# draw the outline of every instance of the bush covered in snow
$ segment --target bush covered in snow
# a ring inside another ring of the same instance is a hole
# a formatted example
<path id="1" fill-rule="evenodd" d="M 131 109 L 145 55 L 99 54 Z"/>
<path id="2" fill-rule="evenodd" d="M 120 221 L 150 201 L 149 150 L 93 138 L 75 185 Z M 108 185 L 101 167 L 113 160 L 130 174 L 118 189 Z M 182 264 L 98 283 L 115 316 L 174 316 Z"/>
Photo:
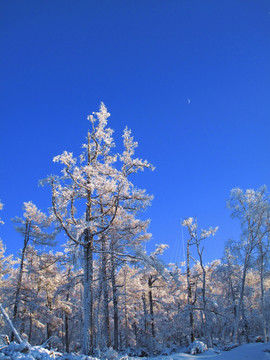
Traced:
<path id="1" fill-rule="evenodd" d="M 118 359 L 118 355 L 117 351 L 116 351 L 111 347 L 109 347 L 104 353 L 103 358 L 109 360 L 114 360 Z"/>
<path id="2" fill-rule="evenodd" d="M 207 345 L 202 342 L 203 341 L 199 341 L 195 340 L 188 348 L 188 353 L 192 355 L 199 354 L 205 352 L 207 349 Z"/>
<path id="3" fill-rule="evenodd" d="M 99 360 L 96 358 L 84 355 L 68 354 L 63 354 L 52 350 L 48 350 L 41 346 L 35 346 L 31 347 L 29 343 L 25 342 L 18 344 L 14 342 L 9 345 L 2 347 L 0 350 L 0 360 L 50 360 L 55 359 L 60 360 Z"/>
<path id="4" fill-rule="evenodd" d="M 239 346 L 237 345 L 239 344 L 231 343 L 233 344 L 228 344 L 223 346 L 221 349 L 224 351 L 229 351 Z"/>
<path id="5" fill-rule="evenodd" d="M 264 340 L 263 336 L 259 336 L 261 335 L 255 337 L 255 342 L 262 342 L 263 344 Z M 269 342 L 269 338 L 267 335 L 266 340 L 268 342 Z"/>

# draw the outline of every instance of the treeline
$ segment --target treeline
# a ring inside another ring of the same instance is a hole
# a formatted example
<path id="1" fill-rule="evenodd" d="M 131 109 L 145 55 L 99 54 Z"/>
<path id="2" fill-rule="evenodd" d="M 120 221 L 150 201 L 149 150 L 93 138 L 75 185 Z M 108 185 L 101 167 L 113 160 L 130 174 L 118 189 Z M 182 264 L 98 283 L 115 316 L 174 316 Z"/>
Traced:
<path id="1" fill-rule="evenodd" d="M 104 349 L 111 346 L 118 350 L 132 349 L 135 355 L 137 349 L 143 349 L 145 353 L 152 353 L 167 347 L 186 346 L 191 342 L 191 335 L 208 343 L 208 332 L 213 345 L 224 345 L 233 342 L 234 323 L 236 319 L 236 307 L 241 295 L 241 279 L 243 275 L 243 268 L 238 262 L 235 256 L 227 252 L 224 262 L 216 261 L 204 266 L 206 287 L 203 295 L 203 274 L 201 266 L 197 263 L 190 268 L 189 283 L 188 283 L 186 271 L 173 264 L 161 274 L 155 270 L 125 263 L 117 263 L 115 276 L 112 276 L 112 263 L 107 263 L 107 274 L 105 280 L 101 272 L 102 260 L 97 258 L 94 262 L 93 291 L 94 325 L 93 329 L 94 341 L 94 349 Z M 69 263 L 66 254 L 40 253 L 32 246 L 28 246 L 26 254 L 16 318 L 13 323 L 23 337 L 33 345 L 42 344 L 49 340 L 49 345 L 67 352 L 82 350 L 83 312 L 83 292 L 82 271 Z M 260 272 L 255 264 L 247 273 L 244 295 L 242 301 L 237 340 L 244 342 L 254 341 L 259 334 L 263 340 L 263 331 L 264 321 L 269 324 L 270 309 L 269 278 L 265 279 L 265 312 L 262 312 Z M 1 242 L 1 300 L 12 319 L 18 283 L 19 269 L 11 258 L 5 258 Z M 10 329 L 1 320 L 1 333 L 10 335 Z M 188 284 L 192 286 L 190 294 Z M 190 319 L 191 313 L 193 318 L 191 325 Z M 205 310 L 207 314 L 207 325 L 205 315 Z"/>

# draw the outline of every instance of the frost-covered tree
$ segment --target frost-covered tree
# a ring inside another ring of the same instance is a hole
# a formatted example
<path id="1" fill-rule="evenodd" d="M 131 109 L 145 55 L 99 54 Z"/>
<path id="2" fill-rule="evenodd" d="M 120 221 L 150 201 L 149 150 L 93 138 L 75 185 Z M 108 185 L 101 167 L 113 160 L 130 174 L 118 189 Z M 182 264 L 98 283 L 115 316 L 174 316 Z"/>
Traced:
<path id="1" fill-rule="evenodd" d="M 267 342 L 267 338 L 269 338 L 270 332 L 270 327 L 269 320 L 267 321 L 269 314 L 267 310 L 268 308 L 266 304 L 265 293 L 266 287 L 265 285 L 266 275 L 269 274 L 269 261 L 270 239 L 270 231 L 267 231 L 267 235 L 259 237 L 257 246 L 256 263 L 260 276 L 260 293 L 262 321 L 262 328 L 263 338 L 264 342 Z M 269 226 L 268 222 L 269 220 L 269 216 L 267 220 L 267 227 Z M 270 209 L 268 209 L 269 215 L 270 217 Z"/>
<path id="2" fill-rule="evenodd" d="M 242 273 L 240 281 L 240 288 L 239 295 L 236 306 L 236 312 L 234 324 L 233 340 L 236 342 L 238 334 L 239 323 L 244 304 L 243 303 L 247 273 L 252 265 L 252 257 L 256 249 L 259 249 L 260 258 L 261 284 L 261 299 L 263 316 L 265 316 L 264 297 L 264 256 L 265 252 L 264 248 L 265 239 L 268 239 L 270 228 L 269 220 L 270 216 L 269 196 L 265 186 L 257 190 L 250 189 L 243 191 L 242 189 L 236 188 L 231 191 L 231 196 L 228 202 L 228 206 L 232 213 L 232 217 L 239 219 L 241 224 L 241 237 L 240 242 L 234 244 L 234 252 L 236 252 L 242 265 Z M 266 338 L 266 324 L 264 324 L 264 338 Z"/>
<path id="3" fill-rule="evenodd" d="M 201 246 L 202 241 L 214 235 L 218 229 L 218 227 L 214 228 L 211 227 L 207 230 L 202 229 L 200 233 L 198 230 L 197 220 L 192 218 L 188 218 L 183 221 L 182 226 L 187 227 L 188 232 L 190 237 L 187 243 L 187 272 L 188 294 L 188 299 L 192 298 L 191 291 L 192 293 L 191 279 L 189 265 L 189 260 L 191 257 L 190 250 L 190 246 L 195 245 L 196 247 L 197 253 L 199 260 L 198 262 L 200 266 L 202 273 L 201 300 L 203 319 L 202 323 L 203 325 L 204 331 L 208 341 L 208 345 L 212 348 L 212 342 L 209 318 L 209 311 L 206 294 L 206 268 L 203 262 L 203 253 L 205 247 Z M 191 339 L 192 343 L 194 340 L 194 334 L 192 329 L 193 325 L 193 313 L 192 315 L 193 310 L 191 306 L 190 313 Z M 190 302 L 189 300 L 189 305 L 195 305 Z"/>
<path id="4" fill-rule="evenodd" d="M 12 256 L 13 255 L 5 256 L 5 247 L 1 239 L 0 240 L 0 288 L 3 289 L 5 285 L 5 280 L 7 275 L 10 273 L 12 265 L 13 265 Z M 3 292 L 1 292 L 0 297 L 0 303 L 2 300 Z"/>
<path id="5" fill-rule="evenodd" d="M 128 212 L 126 209 L 119 209 L 119 213 L 115 219 L 114 224 L 108 232 L 109 247 L 110 253 L 110 259 L 109 264 L 111 283 L 112 287 L 113 305 L 114 333 L 113 340 L 114 338 L 114 347 L 118 350 L 119 326 L 119 309 L 118 305 L 119 297 L 119 292 L 117 284 L 117 270 L 127 261 L 135 262 L 142 261 L 138 249 L 142 249 L 143 245 L 152 235 L 146 232 L 148 227 L 149 221 L 144 221 L 136 218 L 136 214 Z M 141 263 L 142 267 L 146 265 L 145 263 Z"/>
<path id="6" fill-rule="evenodd" d="M 13 320 L 16 320 L 17 316 L 20 299 L 21 286 L 22 282 L 24 268 L 24 264 L 26 252 L 29 245 L 31 243 L 35 245 L 54 245 L 54 240 L 56 233 L 53 231 L 51 231 L 52 223 L 52 218 L 47 216 L 46 214 L 42 212 L 31 202 L 25 202 L 23 208 L 24 212 L 23 214 L 23 218 L 17 217 L 12 220 L 16 224 L 15 227 L 16 231 L 20 233 L 23 237 L 23 245 L 20 257 L 20 263 L 17 282 L 15 293 L 15 296 L 13 312 Z"/>
<path id="7" fill-rule="evenodd" d="M 59 285 L 56 290 L 53 297 L 57 299 L 55 308 L 58 309 L 58 315 L 62 317 L 62 330 L 61 328 L 63 347 L 67 353 L 71 351 L 77 350 L 78 339 L 82 325 L 81 309 L 82 307 L 82 281 L 81 276 L 82 274 L 81 269 L 75 269 L 69 256 L 61 256 L 60 266 L 61 270 Z"/>
<path id="8" fill-rule="evenodd" d="M 5 250 L 1 238 L 0 241 L 0 287 L 2 290 L 0 296 L 0 312 L 4 320 L 9 327 L 13 330 L 13 332 L 16 336 L 18 341 L 20 342 L 22 341 L 16 330 L 13 325 L 9 318 L 9 317 L 1 303 L 2 303 L 3 290 L 4 286 L 4 280 L 7 274 L 9 274 L 11 269 L 11 258 L 13 257 L 9 256 L 8 258 L 5 258 L 4 254 Z M 4 209 L 3 208 L 3 205 L 0 201 L 0 210 Z M 0 217 L 0 224 L 4 224 L 4 222 L 3 222 Z M 0 326 L 2 325 L 1 322 L 2 322 L 2 318 L 0 318 Z"/>
<path id="9" fill-rule="evenodd" d="M 230 339 L 230 335 L 233 331 L 233 325 L 235 320 L 236 312 L 237 300 L 239 292 L 239 279 L 241 276 L 241 267 L 238 261 L 238 259 L 235 255 L 232 250 L 232 241 L 228 241 L 225 246 L 224 253 L 221 264 L 217 266 L 213 273 L 212 280 L 216 285 L 214 293 L 218 307 L 219 313 L 222 315 L 219 318 L 221 331 L 219 336 L 221 337 L 223 343 L 226 343 L 226 340 Z"/>
<path id="10" fill-rule="evenodd" d="M 149 205 L 151 197 L 146 194 L 144 190 L 137 189 L 129 179 L 130 175 L 146 168 L 153 168 L 148 162 L 134 157 L 135 149 L 138 145 L 134 141 L 130 131 L 126 128 L 123 135 L 124 145 L 124 150 L 122 154 L 113 153 L 115 145 L 112 135 L 114 131 L 106 126 L 109 115 L 105 106 L 101 103 L 100 111 L 88 116 L 92 128 L 88 132 L 87 141 L 83 146 L 84 152 L 76 159 L 72 153 L 65 152 L 61 155 L 55 157 L 53 162 L 59 162 L 64 166 L 61 177 L 52 177 L 48 179 L 52 188 L 52 200 L 54 213 L 61 226 L 70 240 L 83 248 L 84 304 L 83 353 L 88 354 L 93 352 L 94 343 L 93 316 L 93 255 L 98 249 L 101 239 L 111 228 L 121 209 L 131 213 L 135 213 Z"/>
<path id="11" fill-rule="evenodd" d="M 12 256 L 7 257 L 6 258 L 4 254 L 5 252 L 5 248 L 1 239 L 0 240 L 0 288 L 3 288 L 4 277 L 9 273 L 11 265 L 12 261 L 11 263 Z M 0 210 L 2 210 L 3 206 L 3 205 L 0 201 Z M 3 223 L 0 217 L 0 224 Z M 2 301 L 1 296 L 0 294 L 0 301 Z"/>

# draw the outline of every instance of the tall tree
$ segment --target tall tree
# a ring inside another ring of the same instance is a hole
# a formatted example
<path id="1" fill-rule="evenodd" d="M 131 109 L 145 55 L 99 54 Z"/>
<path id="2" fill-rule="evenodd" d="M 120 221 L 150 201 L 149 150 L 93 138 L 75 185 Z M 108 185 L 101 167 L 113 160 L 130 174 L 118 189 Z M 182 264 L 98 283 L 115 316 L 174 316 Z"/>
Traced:
<path id="1" fill-rule="evenodd" d="M 210 332 L 208 318 L 209 310 L 207 306 L 206 289 L 206 268 L 203 262 L 203 255 L 204 247 L 201 246 L 202 241 L 214 235 L 218 229 L 218 227 L 214 228 L 211 227 L 207 230 L 202 229 L 200 233 L 198 231 L 197 219 L 189 218 L 183 221 L 182 225 L 187 227 L 189 234 L 190 238 L 187 242 L 188 247 L 187 256 L 187 263 L 189 264 L 189 260 L 191 256 L 189 248 L 192 244 L 196 246 L 197 254 L 199 258 L 199 264 L 201 268 L 202 274 L 202 285 L 201 289 L 202 295 L 202 305 L 203 321 L 203 325 L 204 331 L 208 341 L 208 345 L 212 348 L 211 330 Z M 188 295 L 188 299 L 190 299 L 192 290 L 191 285 L 189 265 L 188 265 L 187 270 Z M 192 342 L 194 339 L 193 324 L 193 320 L 192 307 L 190 310 L 191 339 Z"/>
<path id="2" fill-rule="evenodd" d="M 0 288 L 3 289 L 4 287 L 6 276 L 10 273 L 12 264 L 12 256 L 5 256 L 5 247 L 3 244 L 2 240 L 0 238 Z M 0 297 L 0 301 L 2 301 L 2 293 L 1 291 Z"/>
<path id="3" fill-rule="evenodd" d="M 120 209 L 124 209 L 133 214 L 149 205 L 151 197 L 146 194 L 144 190 L 136 189 L 129 179 L 130 175 L 146 168 L 153 168 L 148 162 L 134 157 L 134 151 L 138 144 L 134 141 L 130 131 L 126 128 L 123 135 L 124 145 L 124 150 L 122 154 L 113 153 L 114 143 L 112 135 L 114 131 L 107 127 L 107 120 L 110 115 L 102 102 L 100 111 L 88 116 L 92 129 L 88 131 L 87 142 L 83 145 L 84 151 L 77 160 L 72 153 L 65 152 L 61 155 L 55 157 L 54 161 L 64 165 L 62 177 L 52 177 L 48 179 L 52 188 L 52 199 L 54 214 L 69 238 L 75 243 L 83 248 L 84 296 L 84 319 L 83 342 L 83 354 L 93 354 L 94 339 L 93 328 L 93 293 L 92 289 L 93 277 L 93 255 L 101 237 L 111 228 Z"/>
<path id="4" fill-rule="evenodd" d="M 15 298 L 13 312 L 13 320 L 16 320 L 17 316 L 20 298 L 20 294 L 23 274 L 24 268 L 24 264 L 26 252 L 28 247 L 31 242 L 36 245 L 54 245 L 54 240 L 56 232 L 52 231 L 51 233 L 52 218 L 47 216 L 46 214 L 42 212 L 31 202 L 25 202 L 23 207 L 24 211 L 23 218 L 17 217 L 13 220 L 16 225 L 15 226 L 16 231 L 20 233 L 23 237 L 23 247 L 21 252 L 20 263 L 16 288 L 15 293 Z"/>
<path id="5" fill-rule="evenodd" d="M 243 303 L 246 279 L 248 270 L 251 268 L 252 262 L 252 256 L 256 248 L 260 250 L 262 265 L 264 260 L 263 253 L 263 247 L 262 245 L 270 230 L 269 220 L 270 216 L 269 196 L 265 186 L 257 190 L 250 189 L 243 191 L 242 189 L 236 188 L 231 191 L 231 196 L 228 202 L 228 206 L 232 213 L 232 217 L 239 219 L 241 224 L 241 235 L 240 242 L 234 244 L 234 251 L 237 252 L 242 265 L 242 274 L 240 282 L 240 290 L 239 297 L 236 308 L 236 314 L 234 324 L 233 341 L 237 342 L 238 331 L 241 312 L 244 305 Z M 261 278 L 262 286 L 261 296 L 263 309 L 264 292 L 263 277 Z M 260 271 L 264 271 L 262 267 Z"/>
<path id="6" fill-rule="evenodd" d="M 11 256 L 7 257 L 6 258 L 4 254 L 5 252 L 5 248 L 1 239 L 0 240 L 0 288 L 4 287 L 3 286 L 3 282 L 4 278 L 9 272 L 11 265 Z M 0 201 L 0 210 L 4 209 L 3 208 L 3 205 Z M 4 224 L 4 222 L 3 222 L 0 217 L 0 224 Z M 1 301 L 1 297 L 0 299 Z"/>

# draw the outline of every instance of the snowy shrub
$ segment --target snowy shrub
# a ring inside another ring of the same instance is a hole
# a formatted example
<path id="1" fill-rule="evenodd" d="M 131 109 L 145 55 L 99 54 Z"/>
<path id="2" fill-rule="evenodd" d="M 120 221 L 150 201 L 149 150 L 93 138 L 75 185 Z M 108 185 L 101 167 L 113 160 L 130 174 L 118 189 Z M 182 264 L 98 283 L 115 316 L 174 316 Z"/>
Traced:
<path id="1" fill-rule="evenodd" d="M 167 356 L 171 354 L 171 349 L 169 348 L 166 348 L 162 349 L 162 350 L 160 355 L 165 356 Z"/>
<path id="2" fill-rule="evenodd" d="M 125 349 L 125 354 L 129 357 L 149 357 L 149 354 L 144 351 L 143 349 L 139 348 L 138 349 L 129 347 L 130 348 Z"/>
<path id="3" fill-rule="evenodd" d="M 31 346 L 28 342 L 23 342 L 20 344 L 18 344 L 14 342 L 10 343 L 5 349 L 6 354 L 7 353 L 18 352 L 24 353 L 28 353 L 30 352 Z"/>
<path id="4" fill-rule="evenodd" d="M 84 355 L 76 355 L 71 353 L 69 354 L 62 354 L 56 351 L 52 351 L 48 350 L 41 346 L 35 346 L 31 347 L 26 341 L 21 344 L 13 343 L 0 349 L 0 360 L 59 360 L 99 360 L 99 359 L 92 357 Z"/>
<path id="5" fill-rule="evenodd" d="M 255 341 L 256 342 L 264 342 L 263 338 L 261 337 L 263 336 L 256 336 Z"/>
<path id="6" fill-rule="evenodd" d="M 229 344 L 222 347 L 223 352 L 224 351 L 229 351 L 239 346 L 237 345 L 239 344 Z"/>
<path id="7" fill-rule="evenodd" d="M 36 346 L 32 347 L 31 355 L 37 360 L 44 360 L 50 357 L 50 351 L 40 346 Z"/>
<path id="8" fill-rule="evenodd" d="M 131 356 L 130 357 L 138 355 L 137 354 L 137 353 L 136 349 L 129 347 L 125 349 L 125 354 L 127 354 L 127 356 Z"/>
<path id="9" fill-rule="evenodd" d="M 128 355 L 125 355 L 121 357 L 120 360 L 129 360 L 129 359 Z"/>
<path id="10" fill-rule="evenodd" d="M 104 356 L 103 357 L 108 360 L 114 360 L 118 359 L 118 355 L 117 351 L 116 351 L 111 347 L 109 348 L 108 348 L 104 354 Z"/>
<path id="11" fill-rule="evenodd" d="M 195 341 L 191 344 L 190 345 L 188 349 L 188 353 L 190 353 L 192 355 L 199 354 L 205 352 L 207 349 L 207 345 L 205 344 L 201 341 Z"/>
<path id="12" fill-rule="evenodd" d="M 150 335 L 141 333 L 141 335 L 140 333 L 137 340 L 137 344 L 139 352 L 138 352 L 137 356 L 142 357 L 148 357 L 159 354 L 158 348 L 158 344 L 156 340 L 151 336 Z"/>

